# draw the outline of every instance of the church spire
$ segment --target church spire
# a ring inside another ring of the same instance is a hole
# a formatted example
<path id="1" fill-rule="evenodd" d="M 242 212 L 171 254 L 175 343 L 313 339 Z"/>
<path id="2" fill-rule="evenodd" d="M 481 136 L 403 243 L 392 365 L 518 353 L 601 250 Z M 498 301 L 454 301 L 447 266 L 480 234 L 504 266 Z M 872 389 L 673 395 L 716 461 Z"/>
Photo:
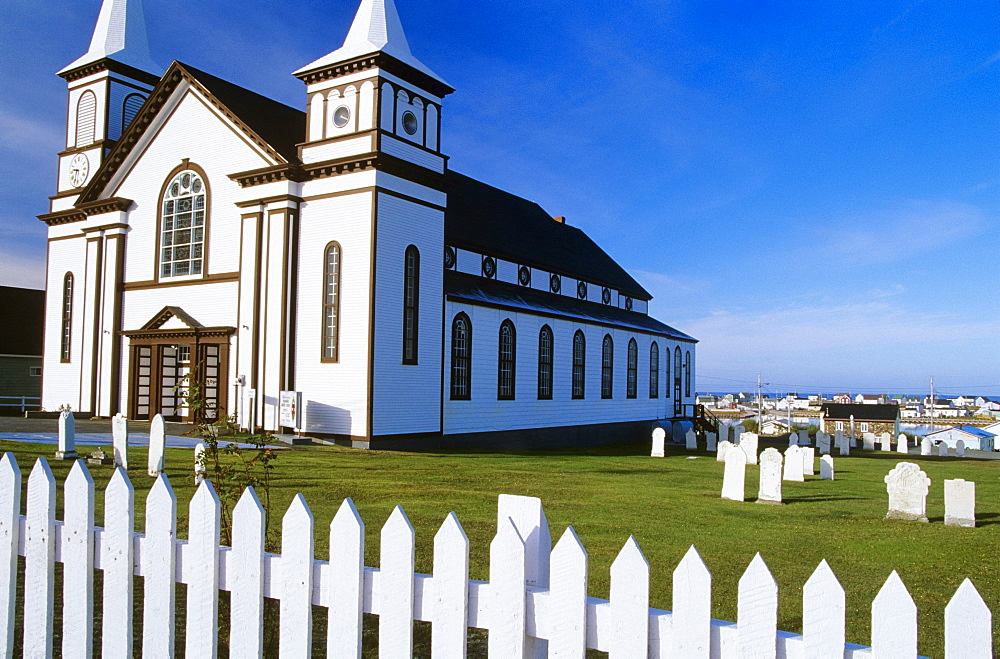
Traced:
<path id="1" fill-rule="evenodd" d="M 157 76 L 162 74 L 163 68 L 152 61 L 150 57 L 142 0 L 103 0 L 99 16 L 88 52 L 62 70 L 62 74 L 106 58 Z"/>
<path id="2" fill-rule="evenodd" d="M 342 47 L 330 53 L 295 72 L 297 75 L 366 55 L 382 52 L 416 69 L 442 83 L 448 84 L 416 58 L 411 52 L 393 0 L 362 0 L 361 4 Z"/>

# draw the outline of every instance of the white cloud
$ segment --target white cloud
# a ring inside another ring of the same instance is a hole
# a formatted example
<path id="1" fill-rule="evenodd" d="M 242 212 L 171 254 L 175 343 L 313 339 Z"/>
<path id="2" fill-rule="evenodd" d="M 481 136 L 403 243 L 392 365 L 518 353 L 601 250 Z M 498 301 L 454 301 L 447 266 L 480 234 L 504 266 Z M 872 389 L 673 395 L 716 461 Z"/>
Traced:
<path id="1" fill-rule="evenodd" d="M 0 285 L 24 288 L 45 289 L 45 262 L 44 251 L 40 257 L 35 253 L 22 251 L 13 251 L 9 246 L 0 244 Z"/>
<path id="2" fill-rule="evenodd" d="M 63 138 L 58 129 L 53 127 L 49 122 L 41 121 L 32 117 L 19 115 L 8 108 L 0 106 L 0 143 L 4 143 L 5 151 L 23 158 L 29 158 L 35 160 L 42 158 L 47 161 L 63 148 Z"/>

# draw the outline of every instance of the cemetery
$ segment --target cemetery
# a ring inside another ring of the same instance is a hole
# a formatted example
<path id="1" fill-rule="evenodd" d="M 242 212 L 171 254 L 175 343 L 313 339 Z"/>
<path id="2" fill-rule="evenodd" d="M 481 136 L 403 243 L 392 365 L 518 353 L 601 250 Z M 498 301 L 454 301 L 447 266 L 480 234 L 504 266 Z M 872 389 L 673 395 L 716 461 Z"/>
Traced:
<path id="1" fill-rule="evenodd" d="M 673 585 L 682 573 L 689 579 L 705 567 L 711 576 L 711 617 L 717 621 L 738 621 L 740 596 L 748 581 L 776 584 L 777 629 L 801 635 L 810 619 L 802 587 L 835 579 L 844 590 L 845 641 L 872 646 L 878 633 L 872 630 L 873 606 L 888 595 L 915 604 L 920 655 L 944 656 L 945 609 L 961 585 L 964 602 L 972 601 L 967 577 L 991 611 L 1000 610 L 1000 585 L 990 562 L 981 560 L 997 546 L 1000 491 L 995 462 L 891 452 L 855 450 L 849 456 L 831 455 L 781 440 L 771 446 L 744 432 L 745 447 L 754 446 L 753 464 L 741 446 L 725 440 L 717 448 L 727 452 L 722 465 L 700 435 L 693 450 L 686 435 L 661 445 L 664 458 L 650 457 L 650 442 L 613 447 L 516 453 L 443 451 L 438 453 L 360 452 L 334 447 L 289 448 L 281 451 L 271 490 L 273 526 L 265 547 L 275 553 L 290 547 L 279 520 L 300 518 L 306 509 L 315 531 L 312 553 L 318 561 L 330 555 L 329 525 L 349 496 L 365 526 L 362 564 L 386 570 L 385 542 L 399 533 L 401 513 L 414 531 L 413 570 L 425 574 L 438 574 L 435 534 L 453 511 L 469 543 L 468 578 L 495 580 L 490 564 L 498 536 L 497 497 L 503 493 L 541 498 L 553 545 L 561 539 L 586 554 L 585 588 L 590 597 L 615 600 L 615 574 L 625 563 L 648 571 L 648 607 L 674 610 Z M 158 478 L 147 475 L 155 468 L 168 477 L 176 501 L 178 538 L 190 539 L 186 516 L 196 491 L 195 450 L 167 448 L 160 453 L 154 443 L 154 454 L 144 447 L 127 447 L 136 532 L 146 527 L 146 500 Z M 914 461 L 928 483 L 923 505 L 927 523 L 886 518 L 893 501 L 888 476 L 905 460 Z M 54 481 L 55 519 L 64 519 L 63 488 L 74 460 L 54 460 L 54 446 L 7 443 L 23 474 L 20 508 L 24 515 L 35 458 L 46 457 Z M 112 481 L 114 466 L 89 465 L 94 485 L 94 525 L 105 525 L 105 490 Z M 365 615 L 365 657 L 379 644 L 379 618 Z M 322 648 L 327 638 L 323 607 L 315 607 L 313 643 Z M 742 466 L 740 486 L 730 484 L 730 497 L 720 497 L 724 472 Z M 430 643 L 436 625 L 420 622 L 413 628 L 415 643 Z M 143 627 L 142 597 L 136 596 L 133 626 Z M 725 623 L 713 622 L 714 634 L 737 633 Z M 277 639 L 277 620 L 265 619 L 264 624 Z M 184 607 L 178 606 L 178 629 L 186 625 Z M 70 449 L 87 456 L 92 448 L 78 445 Z M 751 505 L 760 498 L 782 505 Z M 812 474 L 805 464 L 806 456 L 817 464 Z M 100 588 L 94 613 L 101 617 Z M 785 478 L 790 454 L 793 479 Z M 570 525 L 572 540 L 561 537 Z M 491 626 L 489 640 L 500 642 Z M 57 606 L 55 625 L 63 623 Z M 698 561 L 688 554 L 694 545 Z"/>

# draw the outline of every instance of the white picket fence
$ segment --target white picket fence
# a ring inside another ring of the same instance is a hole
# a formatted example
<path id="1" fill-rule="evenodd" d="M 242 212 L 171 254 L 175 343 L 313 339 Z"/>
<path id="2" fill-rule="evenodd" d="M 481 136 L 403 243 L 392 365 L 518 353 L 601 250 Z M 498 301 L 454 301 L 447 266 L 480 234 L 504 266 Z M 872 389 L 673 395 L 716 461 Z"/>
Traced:
<path id="1" fill-rule="evenodd" d="M 433 576 L 414 573 L 415 532 L 402 509 L 397 506 L 382 529 L 380 568 L 364 567 L 364 525 L 351 500 L 346 499 L 330 525 L 329 561 L 314 558 L 314 519 L 302 495 L 297 495 L 282 520 L 282 555 L 264 552 L 264 511 L 253 490 L 248 488 L 234 510 L 233 547 L 219 546 L 220 504 L 210 481 L 202 483 L 190 503 L 187 541 L 176 539 L 177 502 L 166 476 L 161 474 L 147 497 L 145 534 L 134 531 L 134 490 L 124 470 L 117 469 L 105 492 L 105 527 L 94 526 L 95 485 L 84 463 L 77 460 L 64 484 L 65 521 L 55 520 L 56 482 L 45 460 L 39 457 L 28 479 L 26 516 L 20 516 L 21 473 L 12 453 L 0 458 L 0 566 L 0 587 L 3 591 L 0 650 L 13 657 L 18 556 L 25 556 L 23 657 L 49 657 L 53 654 L 54 563 L 63 562 L 62 655 L 89 658 L 93 650 L 93 569 L 103 570 L 103 629 L 99 639 L 104 657 L 131 656 L 133 626 L 133 576 L 143 576 L 142 652 L 149 657 L 174 656 L 175 582 L 187 584 L 185 655 L 216 656 L 219 590 L 231 592 L 231 657 L 263 655 L 263 597 L 280 599 L 280 656 L 309 657 L 312 643 L 312 604 L 329 609 L 326 649 L 329 657 L 360 657 L 363 612 L 379 615 L 379 657 L 408 657 L 412 654 L 413 620 L 430 621 L 433 657 L 465 657 L 468 626 L 488 629 L 488 652 L 494 657 L 583 657 L 586 647 L 608 652 L 611 657 L 917 657 L 917 607 L 894 571 L 873 602 L 871 648 L 845 643 L 845 592 L 823 560 L 803 588 L 803 635 L 777 631 L 778 585 L 758 554 L 739 581 L 737 623 L 711 619 L 711 574 L 693 546 L 673 572 L 673 612 L 649 607 L 649 565 L 634 539 L 630 537 L 611 567 L 610 601 L 587 597 L 588 554 L 570 526 L 553 548 L 539 499 L 500 495 L 497 533 L 490 546 L 490 581 L 469 580 L 469 538 L 452 512 L 434 538 Z M 966 659 L 992 656 L 992 615 L 970 581 L 964 581 L 945 610 L 945 656 Z"/>

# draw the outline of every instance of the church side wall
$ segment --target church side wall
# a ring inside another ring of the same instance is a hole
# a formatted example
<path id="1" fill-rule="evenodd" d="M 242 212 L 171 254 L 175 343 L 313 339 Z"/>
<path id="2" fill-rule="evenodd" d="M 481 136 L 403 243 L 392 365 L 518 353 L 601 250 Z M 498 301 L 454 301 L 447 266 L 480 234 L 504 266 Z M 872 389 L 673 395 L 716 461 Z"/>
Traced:
<path id="1" fill-rule="evenodd" d="M 80 378 L 84 347 L 84 304 L 86 249 L 86 240 L 81 234 L 79 238 L 49 241 L 48 246 L 48 266 L 46 287 L 43 371 L 43 387 L 41 405 L 44 410 L 53 411 L 61 405 L 71 405 L 74 411 L 81 411 Z M 66 363 L 61 362 L 62 311 L 64 279 L 67 273 L 73 273 L 73 293 L 70 360 Z"/>

